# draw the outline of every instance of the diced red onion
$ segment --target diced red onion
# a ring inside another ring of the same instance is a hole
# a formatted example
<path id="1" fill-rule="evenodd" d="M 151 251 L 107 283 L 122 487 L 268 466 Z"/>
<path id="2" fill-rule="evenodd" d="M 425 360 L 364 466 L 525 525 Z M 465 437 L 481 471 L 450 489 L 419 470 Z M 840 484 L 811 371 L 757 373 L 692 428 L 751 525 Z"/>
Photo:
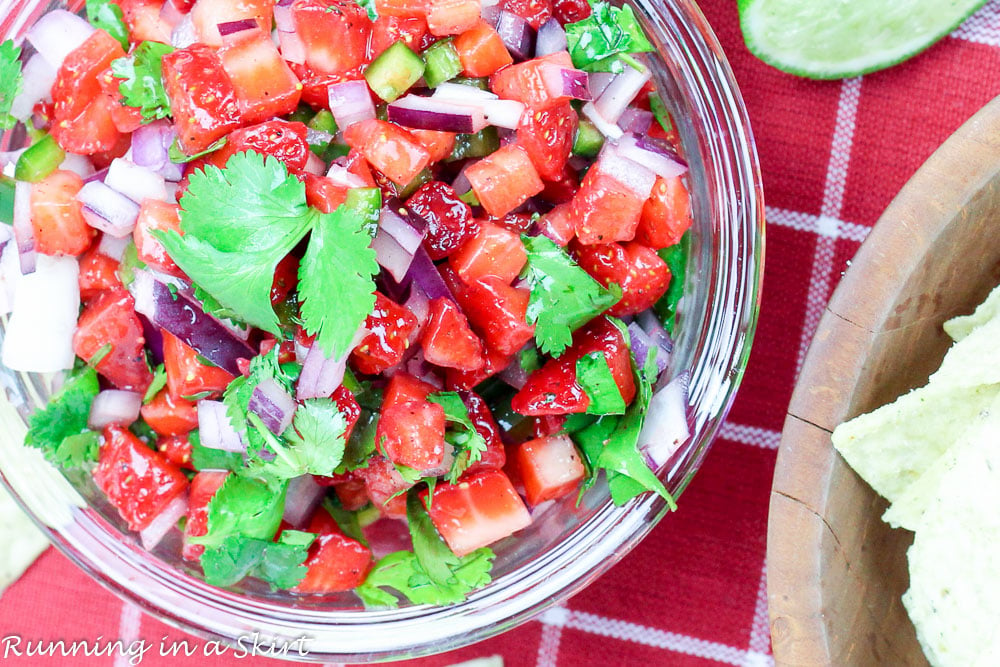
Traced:
<path id="1" fill-rule="evenodd" d="M 611 72 L 591 72 L 589 75 L 589 88 L 592 94 L 595 98 L 599 97 L 607 88 L 616 75 Z"/>
<path id="2" fill-rule="evenodd" d="M 617 124 L 606 119 L 598 112 L 593 102 L 588 102 L 580 109 L 584 116 L 590 120 L 604 136 L 610 139 L 615 140 L 623 136 L 623 131 Z"/>
<path id="3" fill-rule="evenodd" d="M 430 306 L 428 297 L 417 284 L 411 285 L 410 293 L 403 305 L 411 311 L 417 319 L 418 325 L 417 330 L 422 329 L 429 316 L 429 310 Z"/>
<path id="4" fill-rule="evenodd" d="M 636 316 L 635 320 L 650 337 L 654 342 L 668 353 L 671 353 L 673 349 L 673 342 L 668 333 L 661 323 L 653 310 L 647 310 L 640 313 Z"/>
<path id="5" fill-rule="evenodd" d="M 559 21 L 551 16 L 547 21 L 540 26 L 537 33 L 534 56 L 539 57 L 544 56 L 566 50 L 568 46 L 566 33 Z"/>
<path id="6" fill-rule="evenodd" d="M 413 260 L 413 255 L 405 250 L 394 237 L 387 232 L 384 228 L 380 227 L 370 245 L 375 251 L 378 264 L 392 276 L 395 281 L 400 282 L 404 279 Z"/>
<path id="7" fill-rule="evenodd" d="M 168 195 L 164 177 L 145 167 L 141 167 L 123 158 L 117 158 L 111 162 L 104 180 L 105 184 L 135 202 L 140 204 L 146 198 L 170 202 L 175 201 Z"/>
<path id="8" fill-rule="evenodd" d="M 405 207 L 403 211 L 404 215 L 398 213 L 389 206 L 384 206 L 380 214 L 379 227 L 392 236 L 401 247 L 411 255 L 417 251 L 426 234 L 426 225 L 422 224 L 424 219 L 409 214 Z"/>
<path id="9" fill-rule="evenodd" d="M 405 127 L 468 134 L 478 132 L 488 125 L 481 106 L 465 106 L 448 101 L 431 97 L 423 97 L 411 94 L 400 98 L 387 106 L 389 120 Z"/>
<path id="10" fill-rule="evenodd" d="M 20 271 L 16 243 L 7 241 L 0 249 L 0 315 L 6 315 L 12 311 L 16 289 L 16 284 L 21 275 Z"/>
<path id="11" fill-rule="evenodd" d="M 626 134 L 618 141 L 617 153 L 623 157 L 646 166 L 658 175 L 664 178 L 672 178 L 686 173 L 688 169 L 686 162 L 664 141 L 649 137 Z"/>
<path id="12" fill-rule="evenodd" d="M 655 183 L 656 177 L 654 172 L 641 164 L 623 156 L 615 143 L 606 142 L 599 155 L 596 168 L 602 173 L 606 174 L 633 190 L 638 197 L 644 200 L 648 198 Z"/>
<path id="13" fill-rule="evenodd" d="M 37 259 L 36 242 L 33 227 L 31 221 L 31 183 L 18 181 L 15 184 L 15 192 L 12 225 L 19 255 L 21 275 L 27 275 L 33 273 L 36 269 Z"/>
<path id="14" fill-rule="evenodd" d="M 200 441 L 203 446 L 218 450 L 241 453 L 246 451 L 246 446 L 241 435 L 234 427 L 227 413 L 227 408 L 223 402 L 204 399 L 197 402 L 197 410 Z"/>
<path id="15" fill-rule="evenodd" d="M 630 66 L 626 66 L 623 72 L 617 75 L 595 101 L 595 107 L 600 116 L 610 122 L 617 122 L 622 113 L 651 78 L 651 71 L 645 67 L 640 70 Z"/>
<path id="16" fill-rule="evenodd" d="M 539 68 L 542 80 L 549 94 L 554 97 L 563 96 L 581 100 L 588 101 L 592 99 L 588 86 L 588 76 L 586 72 L 557 65 L 553 63 L 545 63 Z"/>
<path id="17" fill-rule="evenodd" d="M 390 553 L 412 549 L 412 542 L 408 526 L 405 520 L 399 520 L 389 517 L 378 520 L 363 528 L 364 535 L 372 550 L 372 554 L 375 559 L 379 559 Z"/>
<path id="18" fill-rule="evenodd" d="M 652 112 L 629 106 L 623 113 L 618 122 L 619 127 L 626 132 L 630 132 L 637 135 L 644 135 L 648 133 L 654 119 Z"/>
<path id="19" fill-rule="evenodd" d="M 304 64 L 306 60 L 306 46 L 299 33 L 295 32 L 277 31 L 278 43 L 282 57 L 289 62 L 299 64 Z"/>
<path id="20" fill-rule="evenodd" d="M 420 247 L 416 252 L 408 274 L 409 280 L 419 286 L 429 300 L 444 297 L 454 300 L 453 295 L 424 248 Z"/>
<path id="21" fill-rule="evenodd" d="M 108 166 L 96 171 L 89 176 L 84 178 L 84 183 L 95 181 L 99 181 L 103 182 L 106 176 L 108 171 Z"/>
<path id="22" fill-rule="evenodd" d="M 334 184 L 349 188 L 362 188 L 367 187 L 367 183 L 359 176 L 350 171 L 344 166 L 335 162 L 330 165 L 326 175 Z"/>
<path id="23" fill-rule="evenodd" d="M 627 330 L 629 334 L 630 344 L 636 364 L 640 366 L 644 364 L 651 349 L 655 352 L 655 362 L 657 366 L 657 378 L 665 371 L 669 363 L 669 351 L 664 349 L 635 321 L 628 325 Z"/>
<path id="24" fill-rule="evenodd" d="M 16 279 L 13 310 L 7 325 L 3 341 L 2 362 L 9 370 L 44 373 L 72 368 L 75 359 L 72 342 L 80 309 L 79 286 L 79 263 L 73 256 L 52 256 L 39 254 L 36 269 L 33 273 L 20 276 Z"/>
<path id="25" fill-rule="evenodd" d="M 85 184 L 75 198 L 83 204 L 82 209 L 83 217 L 90 226 L 112 236 L 123 237 L 130 235 L 135 226 L 139 211 L 139 206 L 133 201 L 100 181 L 93 181 Z"/>
<path id="26" fill-rule="evenodd" d="M 188 514 L 188 496 L 186 491 L 179 495 L 173 500 L 151 521 L 149 525 L 140 532 L 140 538 L 144 549 L 151 550 L 157 546 L 172 528 L 176 526 L 179 520 Z"/>
<path id="27" fill-rule="evenodd" d="M 307 128 L 307 144 L 314 145 L 327 144 L 335 140 L 334 135 L 328 132 L 311 128 Z"/>
<path id="28" fill-rule="evenodd" d="M 142 125 L 133 132 L 131 139 L 131 160 L 136 166 L 144 167 L 164 175 L 162 171 L 168 164 L 173 165 L 169 158 L 169 149 L 176 136 L 172 126 L 165 121 L 160 120 L 146 125 Z"/>
<path id="29" fill-rule="evenodd" d="M 312 475 L 302 475 L 290 480 L 287 488 L 284 508 L 283 519 L 294 527 L 299 528 L 304 527 L 324 498 L 326 489 L 315 481 Z"/>
<path id="30" fill-rule="evenodd" d="M 528 379 L 529 373 L 523 369 L 516 355 L 515 357 L 498 375 L 504 382 L 515 389 L 519 390 L 524 387 Z"/>
<path id="31" fill-rule="evenodd" d="M 305 358 L 296 389 L 296 399 L 301 400 L 309 398 L 315 398 L 328 397 L 342 383 L 348 357 L 350 353 L 360 342 L 369 331 L 362 325 L 355 334 L 354 338 L 343 355 L 337 358 L 327 357 L 320 345 L 314 342 Z"/>
<path id="32" fill-rule="evenodd" d="M 475 160 L 469 160 L 462 168 L 452 182 L 452 188 L 459 194 L 465 194 L 471 190 L 471 185 L 466 172 L 469 166 L 477 161 Z"/>
<path id="33" fill-rule="evenodd" d="M 290 396 L 278 382 L 272 378 L 267 378 L 256 386 L 251 395 L 248 406 L 248 410 L 258 415 L 265 426 L 273 433 L 279 435 L 283 433 L 290 425 L 297 405 L 294 398 Z"/>
<path id="34" fill-rule="evenodd" d="M 275 27 L 278 31 L 287 32 L 296 32 L 296 27 L 293 14 L 291 10 L 292 4 L 292 0 L 282 0 L 275 4 L 273 14 Z"/>
<path id="35" fill-rule="evenodd" d="M 0 251 L 14 238 L 12 226 L 4 224 L 0 224 Z"/>
<path id="36" fill-rule="evenodd" d="M 497 99 L 484 102 L 482 107 L 484 115 L 488 124 L 501 128 L 516 130 L 525 109 L 525 105 L 515 100 L 508 100 Z"/>
<path id="37" fill-rule="evenodd" d="M 256 19 L 252 18 L 245 18 L 232 21 L 222 22 L 217 24 L 217 28 L 220 34 L 223 38 L 232 36 L 238 33 L 259 29 L 259 25 Z M 224 42 L 229 41 L 224 39 Z"/>
<path id="38" fill-rule="evenodd" d="M 496 95 L 475 86 L 448 82 L 443 82 L 437 87 L 431 97 L 452 100 L 461 103 L 472 105 L 477 104 L 485 100 L 497 99 Z"/>
<path id="39" fill-rule="evenodd" d="M 95 28 L 79 16 L 63 9 L 57 9 L 42 15 L 26 34 L 26 38 L 35 48 L 54 70 L 59 70 L 66 56 L 80 46 L 95 32 Z"/>
<path id="40" fill-rule="evenodd" d="M 152 323 L 175 335 L 207 359 L 234 375 L 240 375 L 238 359 L 250 359 L 257 355 L 257 350 L 203 311 L 199 303 L 178 290 L 172 290 L 163 282 L 154 278 L 148 271 L 137 270 L 129 289 L 135 300 L 135 311 L 148 317 Z"/>
<path id="41" fill-rule="evenodd" d="M 439 85 L 432 94 L 431 99 L 446 101 L 461 105 L 480 108 L 488 124 L 503 128 L 516 129 L 525 108 L 523 104 L 515 100 L 501 100 L 493 93 L 468 85 L 446 82 Z"/>
<path id="42" fill-rule="evenodd" d="M 50 64 L 40 53 L 35 53 L 25 64 L 22 71 L 23 77 L 23 86 L 21 91 L 14 99 L 11 106 L 11 113 L 14 117 L 26 122 L 31 118 L 36 104 L 41 101 L 51 99 L 50 91 L 56 79 L 57 69 Z"/>
<path id="43" fill-rule="evenodd" d="M 117 261 L 121 261 L 127 247 L 131 240 L 130 238 L 115 237 L 110 235 L 102 235 L 101 239 L 98 244 L 98 252 L 103 255 Z"/>
<path id="44" fill-rule="evenodd" d="M 514 13 L 506 10 L 500 10 L 496 25 L 496 30 L 516 63 L 529 58 L 534 50 L 535 37 L 534 30 L 526 20 Z"/>
<path id="45" fill-rule="evenodd" d="M 352 80 L 329 85 L 328 92 L 330 109 L 334 116 L 338 127 L 342 130 L 360 121 L 375 118 L 375 108 L 370 95 L 367 84 L 364 80 Z"/>
<path id="46" fill-rule="evenodd" d="M 185 48 L 192 45 L 198 41 L 197 33 L 190 13 L 183 17 L 183 18 L 174 28 L 171 35 L 171 45 L 178 49 Z"/>
<path id="47" fill-rule="evenodd" d="M 107 389 L 102 391 L 94 398 L 88 419 L 88 427 L 99 431 L 109 424 L 116 424 L 127 426 L 134 422 L 139 416 L 143 396 L 136 392 L 113 389 Z"/>
<path id="48" fill-rule="evenodd" d="M 159 18 L 172 30 L 184 19 L 185 15 L 174 3 L 173 0 L 165 0 L 162 5 L 159 14 Z"/>
<path id="49" fill-rule="evenodd" d="M 492 27 L 495 28 L 499 20 L 501 9 L 500 4 L 500 0 L 487 0 L 481 3 L 482 8 L 481 13 L 482 19 Z"/>
<path id="50" fill-rule="evenodd" d="M 164 359 L 163 348 L 163 334 L 161 329 L 155 325 L 144 315 L 137 313 L 139 319 L 142 326 L 145 343 L 154 364 L 158 364 L 163 363 Z"/>
<path id="51" fill-rule="evenodd" d="M 670 458 L 690 436 L 690 430 L 687 419 L 688 385 L 690 381 L 690 372 L 686 371 L 676 377 L 652 396 L 644 424 L 639 436 L 638 448 L 651 468 L 655 470 L 665 464 Z"/>
<path id="52" fill-rule="evenodd" d="M 327 168 L 325 162 L 310 150 L 304 170 L 306 173 L 310 173 L 319 176 L 323 175 Z"/>

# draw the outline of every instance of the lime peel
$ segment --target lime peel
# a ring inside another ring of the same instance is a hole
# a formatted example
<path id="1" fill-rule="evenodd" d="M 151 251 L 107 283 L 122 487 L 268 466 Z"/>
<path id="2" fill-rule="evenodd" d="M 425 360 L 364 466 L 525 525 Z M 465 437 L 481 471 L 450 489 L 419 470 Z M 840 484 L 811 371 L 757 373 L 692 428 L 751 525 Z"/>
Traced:
<path id="1" fill-rule="evenodd" d="M 877 0 L 738 0 L 741 27 L 747 47 L 757 57 L 780 70 L 800 76 L 818 79 L 847 78 L 883 69 L 901 62 L 921 52 L 951 32 L 973 13 L 985 4 L 987 0 L 916 0 L 888 3 Z"/>

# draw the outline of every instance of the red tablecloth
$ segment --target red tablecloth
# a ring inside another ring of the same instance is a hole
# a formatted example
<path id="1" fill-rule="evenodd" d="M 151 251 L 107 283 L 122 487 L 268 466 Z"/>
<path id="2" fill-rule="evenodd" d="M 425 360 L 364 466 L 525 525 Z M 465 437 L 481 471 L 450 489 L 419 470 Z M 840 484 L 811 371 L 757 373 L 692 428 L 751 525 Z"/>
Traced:
<path id="1" fill-rule="evenodd" d="M 729 57 L 749 109 L 763 169 L 768 222 L 767 263 L 760 323 L 748 371 L 731 415 L 704 466 L 682 498 L 679 512 L 666 518 L 638 548 L 592 586 L 562 606 L 502 636 L 462 650 L 412 663 L 430 667 L 498 653 L 508 666 L 709 665 L 771 665 L 766 604 L 765 539 L 770 482 L 785 411 L 800 364 L 827 299 L 862 240 L 892 197 L 935 148 L 972 114 L 1000 91 L 1000 0 L 994 0 L 956 32 L 919 57 L 890 70 L 847 81 L 813 82 L 780 73 L 751 57 L 742 43 L 734 0 L 703 0 L 702 7 Z M 264 659 L 207 658 L 168 658 L 157 655 L 163 637 L 180 638 L 184 635 L 122 602 L 85 577 L 60 554 L 50 549 L 0 600 L 0 661 L 16 635 L 25 640 L 143 638 L 152 646 L 141 665 L 262 664 Z M 128 665 L 123 657 L 32 658 L 21 656 L 14 665 Z"/>

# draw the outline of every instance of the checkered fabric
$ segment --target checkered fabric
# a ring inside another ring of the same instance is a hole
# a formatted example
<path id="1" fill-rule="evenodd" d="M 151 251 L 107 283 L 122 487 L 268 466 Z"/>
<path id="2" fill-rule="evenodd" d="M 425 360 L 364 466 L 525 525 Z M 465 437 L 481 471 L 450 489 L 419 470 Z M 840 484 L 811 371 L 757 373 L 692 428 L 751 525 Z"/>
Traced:
<path id="1" fill-rule="evenodd" d="M 746 377 L 729 419 L 703 467 L 681 499 L 679 511 L 663 520 L 642 544 L 585 591 L 537 619 L 492 640 L 451 653 L 406 663 L 421 666 L 445 665 L 476 657 L 501 655 L 508 666 L 718 665 L 771 665 L 766 603 L 765 539 L 769 488 L 786 407 L 809 342 L 832 290 L 881 211 L 924 160 L 975 111 L 1000 92 L 1000 0 L 992 1 L 950 36 L 925 53 L 891 70 L 845 81 L 813 82 L 783 74 L 752 58 L 742 43 L 734 0 L 702 0 L 702 8 L 727 53 L 749 109 L 762 165 L 767 207 L 767 263 L 760 324 Z M 264 665 L 264 659 L 160 657 L 157 648 L 164 637 L 180 639 L 185 636 L 110 595 L 51 548 L 0 600 L 0 656 L 4 637 L 18 635 L 25 639 L 145 639 L 154 646 L 141 665 Z M 13 665 L 126 665 L 126 657 L 20 658 Z"/>

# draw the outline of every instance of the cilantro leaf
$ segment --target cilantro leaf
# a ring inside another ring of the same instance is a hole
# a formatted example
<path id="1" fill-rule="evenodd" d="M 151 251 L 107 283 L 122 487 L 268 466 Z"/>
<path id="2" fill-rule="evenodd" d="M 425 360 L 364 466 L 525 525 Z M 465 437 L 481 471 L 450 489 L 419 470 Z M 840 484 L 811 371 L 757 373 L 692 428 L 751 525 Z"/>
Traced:
<path id="1" fill-rule="evenodd" d="M 461 558 L 453 553 L 438 535 L 418 496 L 412 492 L 407 499 L 407 516 L 414 548 L 413 552 L 402 551 L 389 554 L 378 561 L 362 585 L 355 590 L 367 606 L 396 606 L 398 600 L 382 588 L 393 588 L 417 604 L 452 604 L 463 601 L 468 593 L 491 582 L 490 572 L 495 555 L 491 549 L 483 547 Z"/>
<path id="2" fill-rule="evenodd" d="M 196 299 L 201 302 L 204 311 L 208 314 L 219 319 L 225 319 L 234 325 L 242 329 L 246 329 L 246 326 L 239 322 L 237 313 L 223 306 L 210 294 L 198 285 L 194 283 L 193 288 L 193 294 Z"/>
<path id="3" fill-rule="evenodd" d="M 314 534 L 291 530 L 282 531 L 279 541 L 266 540 L 233 535 L 226 538 L 217 547 L 206 549 L 200 559 L 206 580 L 209 584 L 221 587 L 231 586 L 247 576 L 254 576 L 270 583 L 273 589 L 289 589 L 298 584 L 306 574 L 304 562 L 308 555 L 308 549 L 315 538 Z"/>
<path id="4" fill-rule="evenodd" d="M 139 108 L 145 124 L 171 115 L 170 101 L 163 86 L 161 58 L 174 50 L 172 46 L 158 42 L 144 41 L 128 56 L 111 61 L 111 69 L 114 77 L 124 79 L 119 85 L 119 91 L 123 97 L 124 104 L 131 107 Z M 107 5 L 116 9 L 116 5 Z"/>
<path id="5" fill-rule="evenodd" d="M 650 109 L 656 120 L 667 135 L 674 131 L 673 121 L 670 114 L 660 96 L 655 93 L 649 93 L 648 98 Z"/>
<path id="6" fill-rule="evenodd" d="M 672 246 L 659 250 L 658 254 L 667 264 L 671 274 L 671 279 L 666 292 L 657 302 L 654 306 L 654 310 L 663 323 L 668 333 L 673 334 L 680 300 L 683 296 L 687 262 L 690 246 L 690 232 L 685 232 L 680 242 Z"/>
<path id="7" fill-rule="evenodd" d="M 113 38 L 120 43 L 123 49 L 127 51 L 129 47 L 129 36 L 122 9 L 117 5 L 109 0 L 86 0 L 86 11 L 87 19 L 94 27 L 105 30 Z"/>
<path id="8" fill-rule="evenodd" d="M 143 405 L 147 404 L 153 400 L 159 391 L 165 387 L 167 383 L 167 377 L 164 364 L 162 363 L 156 366 L 153 372 L 153 379 L 143 397 L 142 401 Z"/>
<path id="9" fill-rule="evenodd" d="M 531 292 L 526 316 L 528 323 L 536 325 L 535 342 L 543 353 L 558 356 L 572 343 L 572 332 L 617 302 L 621 297 L 621 290 L 614 284 L 611 291 L 605 288 L 575 263 L 563 249 L 546 237 L 521 235 L 528 254 L 528 262 L 522 274 L 529 284 Z"/>
<path id="10" fill-rule="evenodd" d="M 189 155 L 183 152 L 180 146 L 179 140 L 175 138 L 168 150 L 168 157 L 170 161 L 179 164 L 187 163 L 220 149 L 226 142 L 226 138 L 224 137 L 209 145 L 205 150 Z"/>
<path id="11" fill-rule="evenodd" d="M 480 460 L 487 447 L 484 437 L 475 429 L 470 417 L 466 406 L 457 392 L 451 391 L 433 392 L 426 397 L 428 401 L 443 406 L 446 421 L 453 426 L 446 435 L 446 440 L 455 449 L 455 457 L 447 477 L 450 483 L 455 484 L 459 478 L 471 464 Z"/>
<path id="12" fill-rule="evenodd" d="M 84 366 L 78 373 L 68 378 L 61 389 L 52 396 L 46 405 L 31 416 L 28 421 L 28 431 L 25 437 L 24 444 L 41 450 L 50 462 L 63 467 L 73 467 L 93 458 L 86 441 L 77 439 L 63 445 L 67 439 L 84 434 L 88 431 L 88 419 L 92 403 L 99 392 L 97 373 L 92 367 Z"/>
<path id="13" fill-rule="evenodd" d="M 237 452 L 230 452 L 206 447 L 201 445 L 199 432 L 196 428 L 187 435 L 191 446 L 191 463 L 195 470 L 222 470 L 237 471 L 243 469 L 243 456 Z"/>
<path id="14" fill-rule="evenodd" d="M 59 465 L 65 468 L 79 467 L 87 463 L 97 462 L 99 455 L 100 434 L 95 431 L 87 430 L 82 433 L 68 436 L 62 440 L 55 451 L 55 457 Z"/>
<path id="15" fill-rule="evenodd" d="M 624 414 L 626 410 L 626 404 L 616 383 L 603 352 L 597 351 L 585 355 L 576 362 L 576 372 L 577 380 L 591 400 L 586 412 L 590 414 L 602 415 L 607 414 Z"/>
<path id="16" fill-rule="evenodd" d="M 373 276 L 380 273 L 374 250 L 370 248 L 371 238 L 365 231 L 365 220 L 353 209 L 347 206 L 340 206 L 333 213 L 320 215 L 312 231 L 308 247 L 299 267 L 299 293 L 302 322 L 308 334 L 317 334 L 316 342 L 329 357 L 340 357 L 345 354 L 358 329 L 372 312 L 375 301 L 375 286 Z"/>
<path id="17" fill-rule="evenodd" d="M 641 65 L 627 55 L 633 53 L 653 51 L 653 47 L 644 34 L 630 6 L 616 7 L 602 0 L 592 3 L 592 11 L 589 17 L 581 21 L 565 25 L 569 52 L 574 66 L 587 71 L 622 72 L 626 63 L 631 66 Z"/>
<path id="18" fill-rule="evenodd" d="M 284 508 L 286 483 L 270 484 L 231 473 L 207 505 L 207 532 L 204 536 L 191 538 L 191 542 L 217 548 L 229 537 L 234 535 L 265 540 L 270 540 L 279 527 Z"/>
<path id="19" fill-rule="evenodd" d="M 251 473 L 277 479 L 291 479 L 305 474 L 330 475 L 341 462 L 345 450 L 344 434 L 346 430 L 346 419 L 330 398 L 307 399 L 296 411 L 291 428 L 280 438 L 269 432 L 255 413 L 248 413 L 248 418 L 254 429 L 270 449 L 266 458 L 262 456 L 263 450 L 251 451 L 247 468 Z"/>
<path id="20" fill-rule="evenodd" d="M 233 154 L 224 170 L 210 165 L 190 176 L 189 187 L 181 200 L 181 226 L 183 237 L 174 231 L 155 233 L 179 267 L 195 282 L 243 321 L 280 336 L 279 322 L 269 299 L 276 266 L 307 233 L 317 214 L 306 205 L 303 182 L 288 174 L 286 167 L 273 157 L 247 152 Z"/>
<path id="21" fill-rule="evenodd" d="M 21 49 L 15 45 L 12 40 L 5 40 L 0 45 L 0 129 L 10 129 L 16 124 L 17 120 L 10 112 L 14 100 L 23 88 L 23 77 L 19 60 Z"/>
<path id="22" fill-rule="evenodd" d="M 366 11 L 369 17 L 372 21 L 376 21 L 379 17 L 376 6 L 375 0 L 355 0 L 356 4 Z"/>

